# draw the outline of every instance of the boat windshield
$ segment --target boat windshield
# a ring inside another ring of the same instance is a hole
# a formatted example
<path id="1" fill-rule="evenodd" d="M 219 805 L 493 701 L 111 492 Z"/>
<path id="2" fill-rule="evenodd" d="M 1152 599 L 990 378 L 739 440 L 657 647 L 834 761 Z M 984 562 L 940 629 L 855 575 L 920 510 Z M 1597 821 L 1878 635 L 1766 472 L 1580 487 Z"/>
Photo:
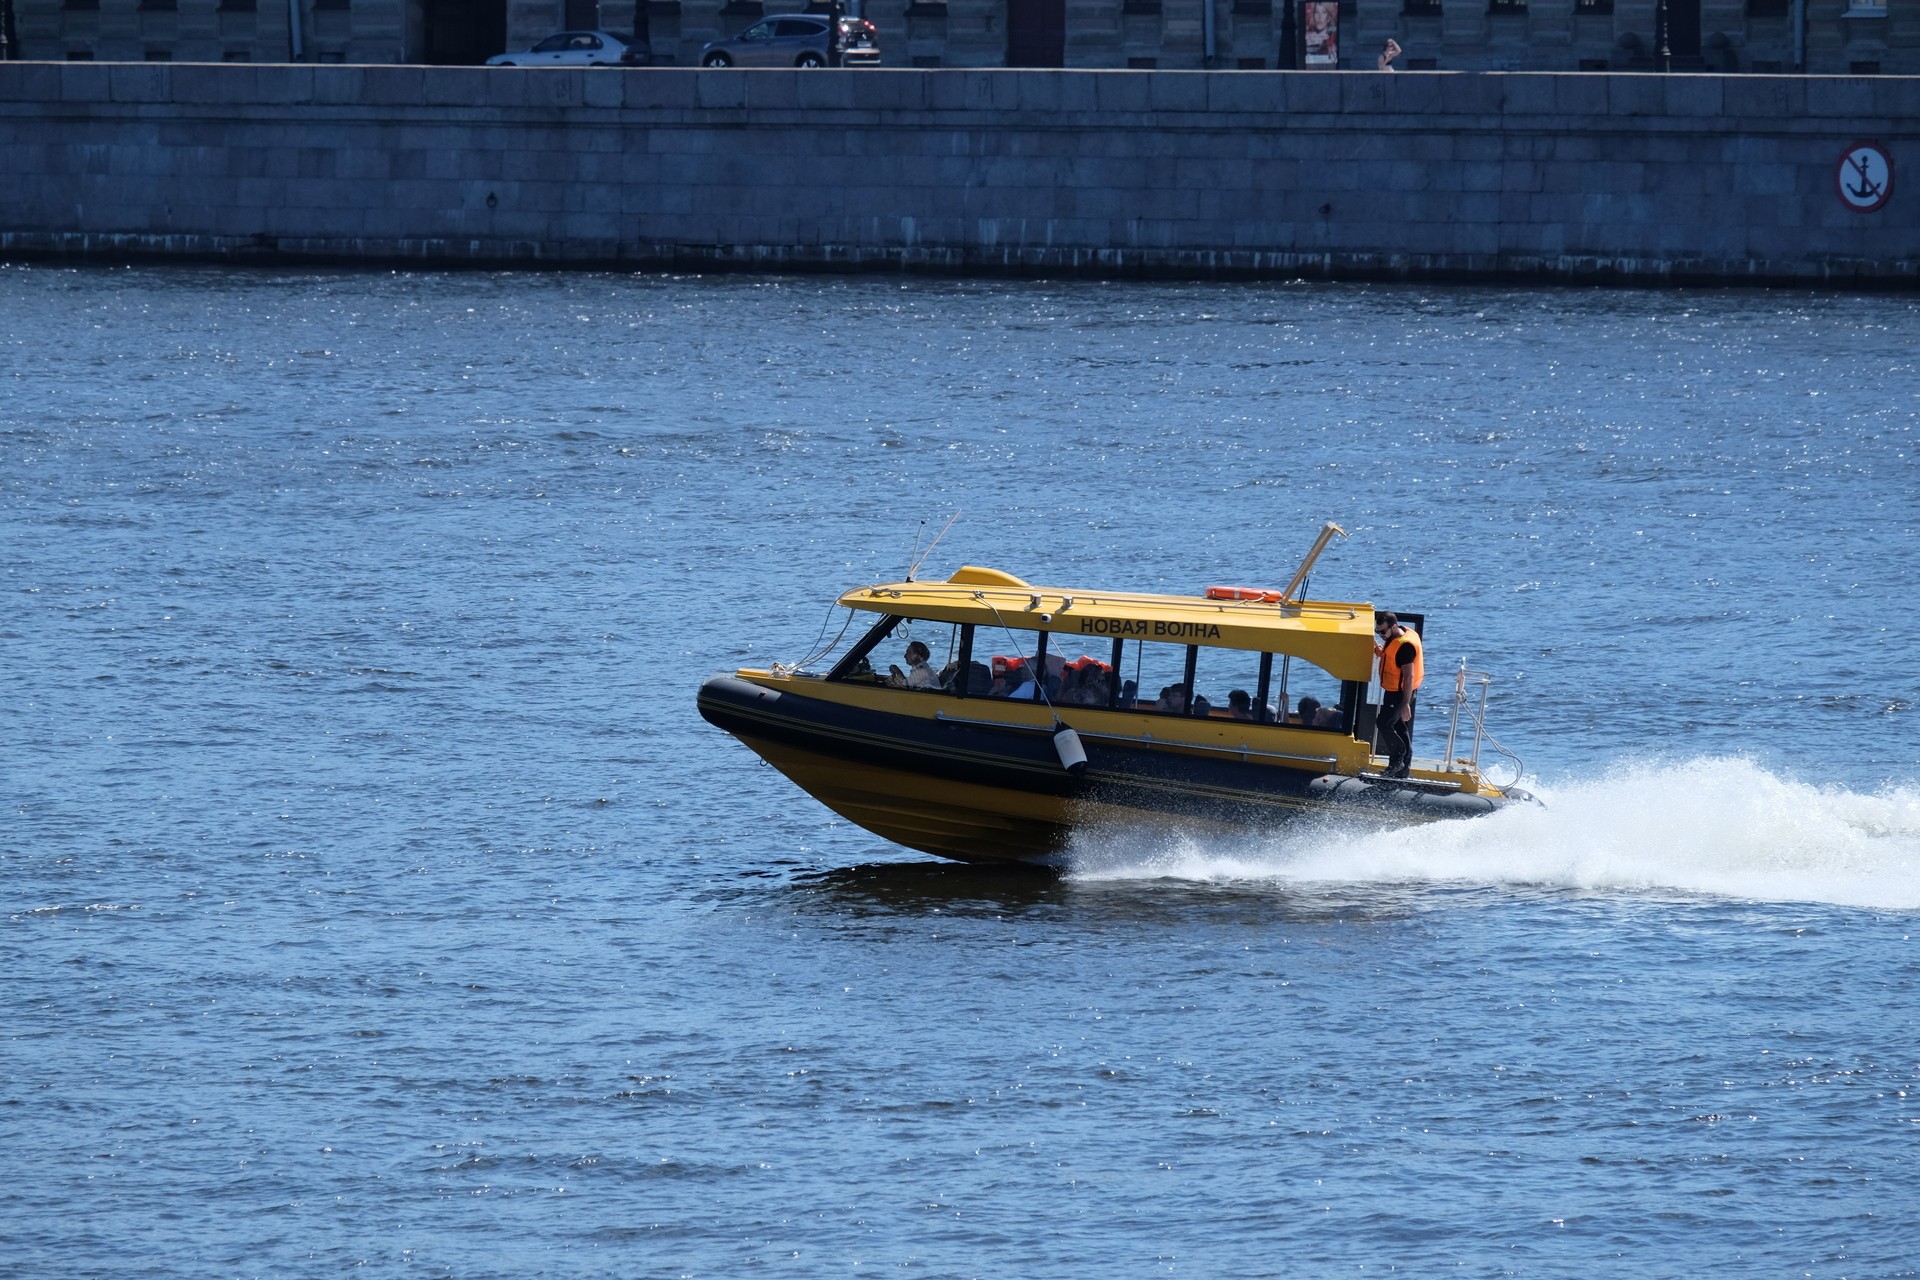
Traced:
<path id="1" fill-rule="evenodd" d="M 898 667 L 904 679 L 916 674 L 907 650 L 916 646 L 925 647 L 924 663 L 936 677 L 958 667 L 961 628 L 958 624 L 894 615 L 881 616 L 849 609 L 847 618 L 835 622 L 836 634 L 824 635 L 817 649 L 791 668 L 798 673 L 820 675 L 831 671 L 841 678 L 869 679 L 889 677 L 891 668 Z M 845 672 L 837 670 L 853 655 L 853 660 Z"/>

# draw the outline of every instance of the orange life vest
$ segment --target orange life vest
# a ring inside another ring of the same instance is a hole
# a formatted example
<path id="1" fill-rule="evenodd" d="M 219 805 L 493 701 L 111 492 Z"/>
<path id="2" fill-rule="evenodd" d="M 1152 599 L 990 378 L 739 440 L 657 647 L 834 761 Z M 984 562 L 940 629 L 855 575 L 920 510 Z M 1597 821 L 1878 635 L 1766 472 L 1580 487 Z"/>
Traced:
<path id="1" fill-rule="evenodd" d="M 1382 688 L 1387 692 L 1401 691 L 1401 677 L 1403 669 L 1399 664 L 1399 652 L 1402 646 L 1410 646 L 1412 650 L 1412 662 L 1407 671 L 1407 692 L 1417 691 L 1421 687 L 1424 677 L 1423 653 L 1418 634 L 1411 629 L 1403 627 L 1399 636 L 1387 642 L 1382 651 L 1380 671 Z"/>

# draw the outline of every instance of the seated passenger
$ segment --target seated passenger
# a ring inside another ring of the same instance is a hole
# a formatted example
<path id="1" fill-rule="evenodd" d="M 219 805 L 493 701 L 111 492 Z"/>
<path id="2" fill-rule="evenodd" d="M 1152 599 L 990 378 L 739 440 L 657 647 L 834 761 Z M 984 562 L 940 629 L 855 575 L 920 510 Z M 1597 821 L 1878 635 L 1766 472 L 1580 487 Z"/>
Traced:
<path id="1" fill-rule="evenodd" d="M 938 689 L 941 685 L 940 676 L 930 666 L 930 651 L 924 643 L 917 640 L 909 643 L 905 651 L 905 657 L 910 669 L 904 673 L 898 665 L 890 666 L 888 683 L 895 687 L 918 689 Z"/>
<path id="2" fill-rule="evenodd" d="M 1231 718 L 1242 720 L 1254 720 L 1251 697 L 1243 688 L 1230 691 L 1228 701 L 1228 713 Z"/>
<path id="3" fill-rule="evenodd" d="M 992 691 L 994 680 L 991 670 L 987 665 L 977 661 L 971 661 L 967 667 L 966 690 L 967 696 L 986 696 Z"/>
<path id="4" fill-rule="evenodd" d="M 1321 703 L 1315 698 L 1309 695 L 1299 699 L 1297 716 L 1289 718 L 1289 723 L 1312 727 L 1318 724 L 1318 715 L 1321 709 Z"/>
<path id="5" fill-rule="evenodd" d="M 1166 713 L 1184 715 L 1189 711 L 1188 692 L 1184 684 L 1177 683 L 1164 687 L 1155 709 Z"/>
<path id="6" fill-rule="evenodd" d="M 1136 681 L 1129 679 L 1122 682 L 1117 705 L 1119 709 L 1136 709 L 1138 702 L 1138 686 Z"/>
<path id="7" fill-rule="evenodd" d="M 1084 654 L 1082 657 L 1066 665 L 1061 700 L 1072 705 L 1106 707 L 1111 686 L 1107 664 Z"/>
<path id="8" fill-rule="evenodd" d="M 1006 697 L 1015 683 L 1015 660 L 1009 659 L 1001 655 L 994 655 L 991 660 L 989 697 Z"/>

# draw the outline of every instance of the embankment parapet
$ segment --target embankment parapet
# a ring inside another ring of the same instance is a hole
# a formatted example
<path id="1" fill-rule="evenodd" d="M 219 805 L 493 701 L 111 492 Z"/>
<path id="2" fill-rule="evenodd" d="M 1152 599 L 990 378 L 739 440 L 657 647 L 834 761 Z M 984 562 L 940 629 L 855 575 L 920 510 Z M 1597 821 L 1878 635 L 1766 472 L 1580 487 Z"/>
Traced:
<path id="1" fill-rule="evenodd" d="M 777 266 L 1186 275 L 1367 274 L 1907 284 L 1920 282 L 1920 217 L 1920 133 L 1920 78 L 1511 73 L 1288 73 L 1266 72 L 504 70 L 355 66 L 0 63 L 0 253 L 92 256 L 169 255 L 645 266 Z M 1840 154 L 1857 141 L 1874 141 L 1893 159 L 1895 196 L 1874 213 L 1847 208 L 1834 186 Z"/>

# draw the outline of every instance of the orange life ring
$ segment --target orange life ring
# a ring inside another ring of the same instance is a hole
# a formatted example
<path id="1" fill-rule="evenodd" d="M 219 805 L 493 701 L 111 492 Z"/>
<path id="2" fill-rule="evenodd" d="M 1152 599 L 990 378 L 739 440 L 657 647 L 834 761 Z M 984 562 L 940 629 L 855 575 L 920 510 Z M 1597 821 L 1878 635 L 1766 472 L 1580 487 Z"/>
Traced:
<path id="1" fill-rule="evenodd" d="M 1205 594 L 1206 598 L 1214 600 L 1251 601 L 1270 603 L 1278 603 L 1282 599 L 1279 592 L 1265 589 L 1225 586 L 1216 586 L 1207 587 Z"/>

